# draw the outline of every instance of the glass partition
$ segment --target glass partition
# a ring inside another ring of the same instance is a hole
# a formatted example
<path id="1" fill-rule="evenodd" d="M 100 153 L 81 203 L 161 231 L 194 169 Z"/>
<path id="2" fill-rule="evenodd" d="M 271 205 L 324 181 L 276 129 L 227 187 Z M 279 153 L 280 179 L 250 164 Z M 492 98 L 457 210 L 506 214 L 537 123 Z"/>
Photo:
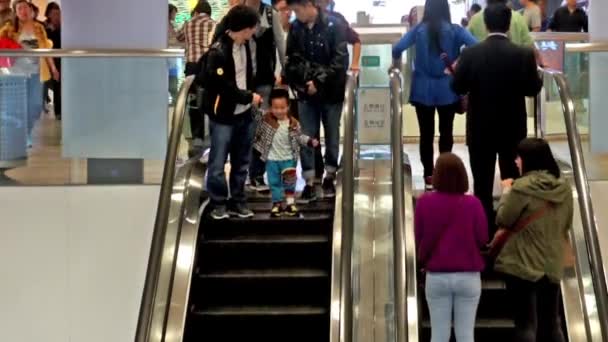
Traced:
<path id="1" fill-rule="evenodd" d="M 558 71 L 545 71 L 544 76 L 546 93 L 557 92 L 561 106 L 559 110 L 551 108 L 541 114 L 547 116 L 547 121 L 554 121 L 555 128 L 563 129 L 566 135 L 565 139 L 548 137 L 552 149 L 561 165 L 565 178 L 571 184 L 575 200 L 573 226 L 570 238 L 572 242 L 576 259 L 575 266 L 571 269 L 567 268 L 562 287 L 568 327 L 572 336 L 586 331 L 586 340 L 598 341 L 607 339 L 608 326 L 606 319 L 608 312 L 608 305 L 606 301 L 606 285 L 599 237 L 600 233 L 591 199 L 589 174 L 592 174 L 589 161 L 588 143 L 582 133 L 577 116 L 576 103 L 566 77 Z"/>
<path id="2" fill-rule="evenodd" d="M 171 123 L 171 114 L 183 76 L 182 50 L 136 51 L 72 51 L 62 50 L 46 51 L 1 50 L 0 55 L 0 186 L 144 184 L 160 184 L 168 134 Z M 51 58 L 60 70 L 59 80 L 54 80 L 45 68 Z M 186 123 L 189 132 L 189 119 Z"/>

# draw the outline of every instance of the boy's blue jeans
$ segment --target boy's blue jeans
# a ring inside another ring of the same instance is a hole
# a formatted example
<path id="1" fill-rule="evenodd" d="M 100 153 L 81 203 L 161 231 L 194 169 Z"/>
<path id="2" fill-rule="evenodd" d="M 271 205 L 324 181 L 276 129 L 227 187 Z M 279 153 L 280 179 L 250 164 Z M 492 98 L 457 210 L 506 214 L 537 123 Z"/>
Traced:
<path id="1" fill-rule="evenodd" d="M 280 203 L 284 201 L 287 196 L 291 197 L 295 196 L 296 185 L 297 181 L 296 168 L 296 160 L 275 161 L 269 160 L 266 163 L 266 169 L 268 181 L 272 196 L 272 203 Z"/>

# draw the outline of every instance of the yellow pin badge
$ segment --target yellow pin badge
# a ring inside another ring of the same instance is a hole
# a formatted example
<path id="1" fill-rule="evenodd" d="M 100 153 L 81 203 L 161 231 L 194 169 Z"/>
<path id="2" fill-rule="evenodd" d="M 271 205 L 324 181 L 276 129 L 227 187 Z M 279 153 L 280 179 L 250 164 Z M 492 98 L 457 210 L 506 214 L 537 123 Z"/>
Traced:
<path id="1" fill-rule="evenodd" d="M 223 76 L 224 72 L 223 68 L 218 68 L 217 71 L 217 75 L 222 76 Z"/>

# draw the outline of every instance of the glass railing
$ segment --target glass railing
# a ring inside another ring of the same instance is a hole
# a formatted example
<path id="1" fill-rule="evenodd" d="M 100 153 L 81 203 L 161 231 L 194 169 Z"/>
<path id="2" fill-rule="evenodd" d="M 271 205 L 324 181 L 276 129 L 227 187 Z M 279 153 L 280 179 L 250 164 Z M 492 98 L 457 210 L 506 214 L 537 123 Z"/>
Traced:
<path id="1" fill-rule="evenodd" d="M 570 317 L 566 314 L 570 334 L 579 334 L 586 336 L 586 340 L 597 341 L 608 341 L 608 294 L 599 237 L 599 233 L 591 198 L 588 175 L 584 156 L 585 146 L 584 139 L 580 129 L 576 101 L 573 97 L 568 81 L 562 72 L 544 69 L 545 89 L 550 88 L 558 94 L 561 107 L 555 110 L 539 111 L 539 121 L 546 121 L 543 116 L 554 115 L 552 119 L 556 122 L 560 121 L 566 135 L 566 141 L 554 140 L 549 139 L 552 148 L 561 164 L 567 178 L 571 182 L 576 202 L 573 226 L 571 237 L 576 257 L 576 263 L 573 272 L 566 272 L 566 277 L 562 284 L 564 296 L 564 303 L 569 304 L 568 296 L 575 297 L 570 308 L 566 307 L 567 311 L 572 311 Z M 577 293 L 572 294 L 568 290 L 570 285 Z M 577 320 L 576 312 L 581 312 L 582 318 Z"/>
<path id="2" fill-rule="evenodd" d="M 563 71 L 567 78 L 572 83 L 573 95 L 577 108 L 580 113 L 577 117 L 584 138 L 588 134 L 589 111 L 589 59 L 588 52 L 582 52 L 576 49 L 579 44 L 589 41 L 589 35 L 584 33 L 532 33 L 532 36 L 545 64 L 552 69 Z M 414 46 L 404 54 L 404 67 L 403 71 L 404 81 L 404 136 L 411 141 L 416 140 L 419 135 L 419 130 L 415 110 L 408 102 L 409 92 L 412 78 Z M 545 131 L 548 135 L 559 136 L 564 140 L 566 132 L 562 120 L 556 120 L 551 116 L 547 116 L 544 124 Z M 546 94 L 541 103 L 550 111 L 554 112 L 560 108 L 559 95 L 553 86 L 545 90 Z M 454 135 L 457 140 L 463 141 L 466 134 L 466 115 L 456 115 L 454 123 Z M 530 136 L 534 135 L 534 121 L 533 117 L 534 99 L 530 98 L 527 102 L 529 116 L 528 125 Z"/>
<path id="3" fill-rule="evenodd" d="M 119 50 L 115 49 L 93 50 L 38 50 L 0 50 L 0 186 L 148 184 L 157 185 L 161 182 L 172 111 L 176 100 L 177 90 L 183 79 L 183 50 Z M 45 69 L 52 58 L 59 71 L 59 83 Z"/>
<path id="4" fill-rule="evenodd" d="M 404 156 L 403 149 L 404 144 L 402 130 L 403 126 L 402 83 L 401 72 L 397 69 L 393 69 L 390 73 L 391 111 L 392 192 L 393 204 L 393 252 L 395 313 L 394 317 L 395 325 L 395 342 L 418 341 L 418 307 L 416 269 L 416 252 L 413 221 L 414 215 L 412 174 L 409 162 Z"/>
<path id="5" fill-rule="evenodd" d="M 205 167 L 201 161 L 202 153 L 190 156 L 186 140 L 188 129 L 184 126 L 190 90 L 193 86 L 194 76 L 185 79 L 178 94 L 175 107 L 172 111 L 171 126 L 163 172 L 161 188 L 141 304 L 135 341 L 144 342 L 178 340 L 183 333 L 184 319 L 187 306 L 190 280 L 199 225 L 199 212 Z"/>

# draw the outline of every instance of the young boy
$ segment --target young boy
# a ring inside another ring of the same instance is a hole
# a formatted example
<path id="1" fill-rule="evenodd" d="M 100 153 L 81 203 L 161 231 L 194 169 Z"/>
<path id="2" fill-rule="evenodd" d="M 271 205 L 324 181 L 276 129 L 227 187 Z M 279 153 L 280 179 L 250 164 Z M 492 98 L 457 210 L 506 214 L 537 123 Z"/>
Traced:
<path id="1" fill-rule="evenodd" d="M 271 213 L 271 217 L 280 217 L 281 215 L 292 216 L 298 215 L 298 211 L 295 205 L 295 190 L 297 178 L 296 171 L 297 162 L 300 151 L 300 145 L 315 147 L 319 145 L 318 141 L 302 134 L 299 122 L 289 114 L 289 92 L 285 89 L 278 88 L 272 90 L 269 97 L 271 110 L 255 117 L 258 124 L 254 142 L 254 149 L 260 153 L 262 160 L 266 162 L 266 170 L 272 195 L 273 207 Z"/>

